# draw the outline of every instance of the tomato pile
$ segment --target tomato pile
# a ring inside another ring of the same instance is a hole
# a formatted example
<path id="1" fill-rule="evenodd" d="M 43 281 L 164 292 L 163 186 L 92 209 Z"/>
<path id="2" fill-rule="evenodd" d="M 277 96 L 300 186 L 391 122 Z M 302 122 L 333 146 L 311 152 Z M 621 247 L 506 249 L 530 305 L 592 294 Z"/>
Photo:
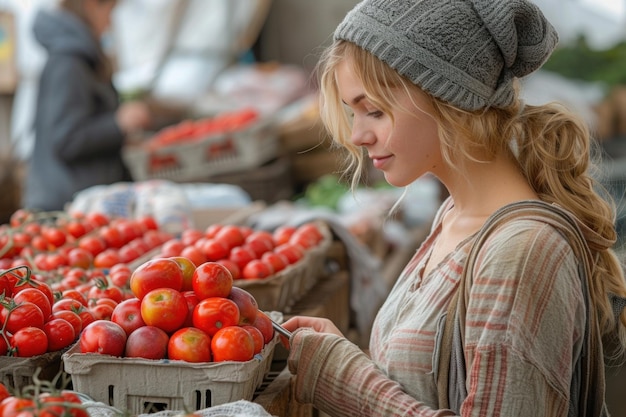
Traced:
<path id="1" fill-rule="evenodd" d="M 0 382 L 0 416 L 40 417 L 47 416 L 89 417 L 89 414 L 83 405 L 79 396 L 74 391 L 53 389 L 48 386 L 37 387 L 33 392 L 11 394 L 5 385 Z"/>
<path id="2" fill-rule="evenodd" d="M 254 230 L 246 226 L 213 224 L 203 231 L 193 228 L 186 229 L 179 238 L 171 238 L 160 247 L 160 257 L 166 257 L 181 256 L 190 259 L 196 266 L 208 261 L 220 263 L 228 268 L 232 275 L 234 280 L 243 279 L 262 279 L 270 277 L 302 259 L 308 250 L 320 244 L 324 237 L 318 225 L 314 221 L 297 226 L 284 225 L 277 228 L 272 232 L 261 230 Z"/>
<path id="3" fill-rule="evenodd" d="M 249 361 L 275 337 L 272 323 L 268 316 L 259 310 L 255 298 L 246 290 L 233 286 L 233 274 L 223 265 L 216 262 L 206 262 L 195 267 L 187 257 L 158 257 L 147 261 L 136 268 L 130 278 L 130 288 L 134 296 L 121 302 L 114 308 L 110 320 L 97 320 L 91 323 L 82 331 L 79 342 L 81 353 L 94 353 L 150 359 L 170 359 L 191 362 Z"/>
<path id="4" fill-rule="evenodd" d="M 64 349 L 77 341 L 84 327 L 97 319 L 109 319 L 115 306 L 124 299 L 132 296 L 128 284 L 132 270 L 126 263 L 137 259 L 170 239 L 171 235 L 159 230 L 153 218 L 147 217 L 135 220 L 111 219 L 100 213 L 70 216 L 66 213 L 40 213 L 18 210 L 12 216 L 9 224 L 0 226 L 0 355 L 29 357 Z"/>
<path id="5" fill-rule="evenodd" d="M 138 219 L 110 218 L 103 214 L 40 213 L 18 210 L 12 216 L 9 224 L 0 226 L 0 355 L 28 357 L 65 349 L 77 342 L 83 352 L 97 352 L 120 356 L 179 359 L 193 362 L 202 361 L 248 361 L 275 337 L 271 320 L 259 310 L 253 295 L 235 285 L 238 280 L 266 279 L 303 259 L 307 251 L 320 243 L 324 236 L 316 223 L 309 223 L 298 226 L 282 226 L 271 232 L 238 225 L 214 224 L 203 230 L 189 228 L 178 237 L 161 231 L 152 217 Z"/>
<path id="6" fill-rule="evenodd" d="M 258 111 L 251 109 L 243 109 L 230 112 L 226 112 L 213 117 L 207 117 L 195 120 L 186 120 L 165 128 L 160 131 L 144 143 L 149 149 L 155 149 L 166 146 L 188 142 L 192 142 L 200 140 L 210 136 L 241 130 L 258 120 L 259 116 Z"/>
<path id="7" fill-rule="evenodd" d="M 107 269 L 116 264 L 132 262 L 160 245 L 173 236 L 159 229 L 154 218 L 147 216 L 139 219 L 111 218 L 102 213 L 92 212 L 84 215 L 63 213 L 36 213 L 21 209 L 13 213 L 9 224 L 0 226 L 0 270 L 18 266 L 26 265 L 40 272 L 48 272 L 55 271 L 62 275 L 68 268 L 75 267 L 85 270 L 91 268 Z"/>

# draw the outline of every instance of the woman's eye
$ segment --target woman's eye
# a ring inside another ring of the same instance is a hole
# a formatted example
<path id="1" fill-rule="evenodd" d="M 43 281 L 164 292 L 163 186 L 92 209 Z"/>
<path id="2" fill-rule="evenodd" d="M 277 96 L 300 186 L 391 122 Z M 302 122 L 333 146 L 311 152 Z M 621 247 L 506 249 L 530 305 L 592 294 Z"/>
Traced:
<path id="1" fill-rule="evenodd" d="M 382 117 L 384 113 L 383 112 L 379 110 L 375 110 L 375 111 L 368 112 L 367 114 L 369 117 L 380 118 Z"/>

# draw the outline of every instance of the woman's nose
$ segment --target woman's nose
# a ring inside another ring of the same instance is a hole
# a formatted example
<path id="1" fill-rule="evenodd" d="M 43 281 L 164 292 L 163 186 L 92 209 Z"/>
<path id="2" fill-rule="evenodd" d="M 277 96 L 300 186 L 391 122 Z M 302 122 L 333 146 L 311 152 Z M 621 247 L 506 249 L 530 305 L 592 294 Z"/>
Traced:
<path id="1" fill-rule="evenodd" d="M 350 141 L 356 146 L 364 146 L 372 144 L 375 140 L 375 136 L 372 131 L 368 129 L 360 123 L 355 119 L 353 123 Z"/>

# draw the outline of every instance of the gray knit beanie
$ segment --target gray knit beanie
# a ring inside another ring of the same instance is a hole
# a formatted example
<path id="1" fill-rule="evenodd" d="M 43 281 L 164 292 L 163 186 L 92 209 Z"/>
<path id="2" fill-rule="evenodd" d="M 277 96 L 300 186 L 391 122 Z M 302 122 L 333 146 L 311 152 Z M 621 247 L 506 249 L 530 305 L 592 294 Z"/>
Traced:
<path id="1" fill-rule="evenodd" d="M 522 77 L 538 69 L 548 58 L 558 42 L 558 35 L 537 6 L 526 0 L 364 0 L 355 6 L 336 29 L 334 36 L 336 40 L 344 40 L 352 42 L 373 54 L 426 91 L 443 100 L 466 110 L 475 110 L 491 107 L 501 108 L 510 105 L 513 100 L 512 81 L 514 77 Z"/>

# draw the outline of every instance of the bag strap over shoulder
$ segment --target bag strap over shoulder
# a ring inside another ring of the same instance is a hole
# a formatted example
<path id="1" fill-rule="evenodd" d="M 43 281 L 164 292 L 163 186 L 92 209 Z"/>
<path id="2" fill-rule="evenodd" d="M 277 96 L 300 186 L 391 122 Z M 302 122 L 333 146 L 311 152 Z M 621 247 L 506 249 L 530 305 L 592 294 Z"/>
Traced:
<path id="1" fill-rule="evenodd" d="M 478 233 L 469 252 L 457 290 L 450 303 L 447 312 L 438 362 L 438 371 L 437 380 L 440 408 L 450 408 L 458 413 L 462 402 L 466 396 L 465 385 L 466 373 L 463 349 L 464 328 L 466 309 L 466 301 L 472 282 L 471 273 L 474 267 L 478 253 L 491 232 L 508 221 L 521 218 L 538 220 L 551 225 L 561 232 L 566 237 L 579 261 L 580 274 L 587 312 L 586 333 L 572 388 L 570 416 L 599 416 L 606 412 L 604 401 L 604 383 L 598 383 L 604 380 L 604 363 L 602 353 L 602 345 L 595 310 L 591 305 L 587 278 L 592 274 L 593 258 L 576 218 L 571 214 L 558 206 L 537 200 L 515 202 L 500 209 L 489 218 Z"/>

